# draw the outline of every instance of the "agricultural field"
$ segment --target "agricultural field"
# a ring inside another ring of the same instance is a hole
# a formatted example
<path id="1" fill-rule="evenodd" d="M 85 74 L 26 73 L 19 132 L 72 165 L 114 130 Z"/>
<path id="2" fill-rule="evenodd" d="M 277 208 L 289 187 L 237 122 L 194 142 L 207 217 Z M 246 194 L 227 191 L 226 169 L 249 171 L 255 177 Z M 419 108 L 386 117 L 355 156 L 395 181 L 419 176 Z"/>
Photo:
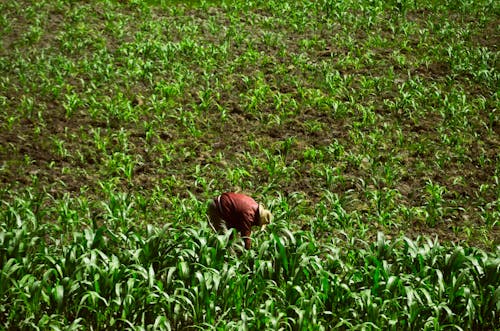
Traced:
<path id="1" fill-rule="evenodd" d="M 131 1 L 1 0 L 0 5 L 0 330 L 499 330 L 500 321 L 500 95 L 498 47 L 500 31 L 500 2 L 485 0 L 435 1 L 431 0 L 207 1 Z M 248 193 L 272 210 L 276 221 L 265 230 L 254 232 L 252 248 L 245 251 L 239 238 L 214 234 L 206 224 L 206 201 L 227 190 Z"/>

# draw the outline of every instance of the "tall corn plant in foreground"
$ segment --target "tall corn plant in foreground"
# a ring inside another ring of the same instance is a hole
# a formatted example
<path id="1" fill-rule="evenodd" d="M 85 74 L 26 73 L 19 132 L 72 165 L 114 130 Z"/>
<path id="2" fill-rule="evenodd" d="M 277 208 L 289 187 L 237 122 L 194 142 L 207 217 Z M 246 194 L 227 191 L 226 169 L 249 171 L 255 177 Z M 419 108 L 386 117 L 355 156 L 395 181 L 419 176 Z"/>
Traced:
<path id="1" fill-rule="evenodd" d="M 50 227 L 49 215 L 61 215 L 51 208 L 72 208 L 71 198 L 65 197 L 67 203 L 50 206 L 28 195 L 1 204 L 0 213 L 0 324 L 5 328 L 134 329 L 138 328 L 174 330 L 187 328 L 210 329 L 281 329 L 292 330 L 345 329 L 440 329 L 452 327 L 459 329 L 494 329 L 500 306 L 500 260 L 498 252 L 489 253 L 473 248 L 447 247 L 428 239 L 420 238 L 415 241 L 405 238 L 388 241 L 381 233 L 375 242 L 369 243 L 350 238 L 346 241 L 335 239 L 328 243 L 319 241 L 309 232 L 293 232 L 280 221 L 255 235 L 253 249 L 245 251 L 237 237 L 216 235 L 202 222 L 196 225 L 167 223 L 161 227 L 150 225 L 138 230 L 130 230 L 135 219 L 107 217 L 105 225 L 88 228 L 83 223 L 68 236 L 62 238 L 57 227 Z"/>

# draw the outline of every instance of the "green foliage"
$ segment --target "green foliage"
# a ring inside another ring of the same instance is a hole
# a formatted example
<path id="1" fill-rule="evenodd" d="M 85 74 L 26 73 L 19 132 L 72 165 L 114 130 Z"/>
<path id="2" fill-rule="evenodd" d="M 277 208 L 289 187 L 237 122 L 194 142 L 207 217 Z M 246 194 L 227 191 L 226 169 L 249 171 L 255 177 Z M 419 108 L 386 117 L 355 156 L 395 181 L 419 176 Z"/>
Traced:
<path id="1" fill-rule="evenodd" d="M 311 232 L 292 232 L 281 222 L 268 226 L 268 232 L 259 232 L 254 238 L 254 249 L 246 251 L 239 240 L 214 234 L 203 222 L 195 226 L 167 223 L 160 227 L 149 225 L 142 230 L 121 230 L 133 227 L 134 219 L 108 218 L 105 225 L 70 233 L 47 229 L 47 216 L 65 209 L 60 205 L 53 210 L 38 209 L 38 218 L 33 213 L 32 197 L 28 196 L 10 204 L 4 202 L 0 210 L 2 234 L 0 238 L 1 283 L 0 322 L 4 328 L 54 328 L 59 327 L 103 329 L 146 328 L 154 327 L 162 329 L 202 328 L 293 329 L 361 328 L 371 326 L 383 329 L 412 329 L 443 328 L 453 325 L 468 329 L 493 328 L 498 318 L 500 275 L 498 252 L 492 254 L 476 249 L 457 246 L 443 246 L 436 241 L 403 238 L 391 241 L 379 233 L 377 240 L 371 243 L 334 239 L 328 243 L 316 239 Z M 117 209 L 126 208 L 119 201 Z"/>
<path id="2" fill-rule="evenodd" d="M 119 1 L 5 0 L 0 3 L 0 329 L 163 329 L 288 329 L 294 330 L 353 329 L 409 330 L 424 329 L 494 329 L 499 319 L 499 253 L 500 187 L 498 61 L 498 2 L 488 0 L 466 1 L 355 0 L 343 1 L 210 1 L 142 0 Z M 246 191 L 271 209 L 277 221 L 264 232 L 253 233 L 253 250 L 244 250 L 239 239 L 215 235 L 205 224 L 206 200 L 226 190 Z"/>

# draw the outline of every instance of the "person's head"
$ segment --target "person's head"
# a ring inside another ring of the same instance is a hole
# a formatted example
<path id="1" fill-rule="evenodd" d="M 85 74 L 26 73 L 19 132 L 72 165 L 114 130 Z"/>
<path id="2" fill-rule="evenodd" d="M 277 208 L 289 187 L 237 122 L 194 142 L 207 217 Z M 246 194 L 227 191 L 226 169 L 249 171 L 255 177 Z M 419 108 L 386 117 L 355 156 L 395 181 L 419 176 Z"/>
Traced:
<path id="1" fill-rule="evenodd" d="M 258 207 L 259 213 L 259 225 L 261 226 L 261 230 L 264 230 L 268 224 L 270 224 L 273 218 L 273 214 L 262 205 L 259 204 L 259 209 Z"/>

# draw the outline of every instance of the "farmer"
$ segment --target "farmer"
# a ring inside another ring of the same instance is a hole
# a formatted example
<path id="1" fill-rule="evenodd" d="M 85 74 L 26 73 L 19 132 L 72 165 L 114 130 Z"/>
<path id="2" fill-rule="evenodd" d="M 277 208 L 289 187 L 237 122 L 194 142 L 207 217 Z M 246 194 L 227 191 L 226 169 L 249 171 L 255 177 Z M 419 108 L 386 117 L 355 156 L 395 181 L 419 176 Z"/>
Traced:
<path id="1" fill-rule="evenodd" d="M 270 211 L 266 209 L 249 196 L 239 193 L 230 193 L 224 193 L 210 201 L 207 212 L 210 225 L 217 231 L 221 233 L 226 233 L 228 229 L 233 228 L 239 231 L 244 240 L 245 248 L 249 249 L 251 245 L 251 226 L 261 226 L 262 230 L 272 221 L 272 215 Z"/>

